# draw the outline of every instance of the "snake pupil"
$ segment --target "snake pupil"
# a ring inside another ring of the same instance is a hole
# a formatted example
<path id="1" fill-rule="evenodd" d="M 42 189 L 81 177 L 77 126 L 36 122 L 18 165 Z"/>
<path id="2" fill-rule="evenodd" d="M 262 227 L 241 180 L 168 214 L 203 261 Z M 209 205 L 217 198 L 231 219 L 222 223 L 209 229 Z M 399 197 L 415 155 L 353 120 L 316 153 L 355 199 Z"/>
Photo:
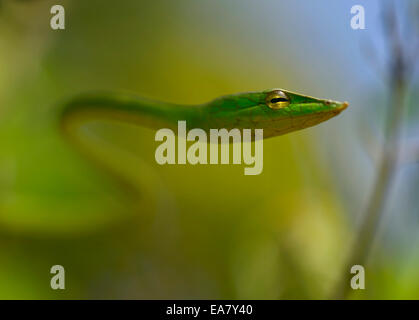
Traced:
<path id="1" fill-rule="evenodd" d="M 285 98 L 281 98 L 283 97 L 279 98 L 275 98 L 271 99 L 270 103 L 271 101 L 271 103 L 284 102 L 289 101 Z"/>

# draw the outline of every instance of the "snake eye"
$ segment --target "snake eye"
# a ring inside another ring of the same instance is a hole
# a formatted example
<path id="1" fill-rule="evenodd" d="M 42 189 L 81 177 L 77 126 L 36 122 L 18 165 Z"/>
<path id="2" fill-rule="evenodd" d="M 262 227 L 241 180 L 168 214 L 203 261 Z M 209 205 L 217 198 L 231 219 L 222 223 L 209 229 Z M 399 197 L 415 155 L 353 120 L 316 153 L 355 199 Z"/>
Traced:
<path id="1" fill-rule="evenodd" d="M 272 109 L 279 109 L 284 108 L 288 106 L 290 102 L 288 96 L 283 92 L 279 90 L 276 90 L 269 93 L 266 98 L 266 104 Z"/>

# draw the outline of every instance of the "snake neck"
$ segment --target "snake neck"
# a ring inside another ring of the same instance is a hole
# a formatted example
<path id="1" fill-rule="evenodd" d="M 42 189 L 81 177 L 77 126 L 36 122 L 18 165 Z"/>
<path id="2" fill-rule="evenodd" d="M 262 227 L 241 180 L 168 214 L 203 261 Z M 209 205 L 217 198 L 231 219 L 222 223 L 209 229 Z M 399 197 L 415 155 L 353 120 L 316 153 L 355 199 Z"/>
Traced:
<path id="1" fill-rule="evenodd" d="M 64 125 L 69 123 L 94 121 L 102 119 L 107 120 L 118 121 L 135 124 L 153 129 L 168 128 L 175 130 L 177 128 L 178 122 L 183 120 L 187 122 L 189 127 L 198 127 L 202 125 L 203 121 L 203 107 L 199 105 L 180 105 L 150 100 L 134 96 L 117 94 L 111 95 L 98 94 L 81 96 L 69 102 L 62 111 L 61 120 Z"/>

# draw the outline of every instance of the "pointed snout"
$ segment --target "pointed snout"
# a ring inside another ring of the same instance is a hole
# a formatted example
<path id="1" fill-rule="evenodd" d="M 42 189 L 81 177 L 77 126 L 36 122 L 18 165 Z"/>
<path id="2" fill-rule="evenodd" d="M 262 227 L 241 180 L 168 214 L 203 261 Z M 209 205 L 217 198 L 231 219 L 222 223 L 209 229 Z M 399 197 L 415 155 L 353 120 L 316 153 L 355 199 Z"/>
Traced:
<path id="1" fill-rule="evenodd" d="M 330 100 L 326 100 L 325 102 L 326 106 L 331 107 L 331 110 L 328 110 L 338 114 L 339 113 L 346 109 L 349 105 L 349 103 L 345 101 L 346 102 L 341 102 Z"/>
<path id="2" fill-rule="evenodd" d="M 339 108 L 341 111 L 345 110 L 349 105 L 350 104 L 346 101 L 342 103 L 341 104 Z"/>

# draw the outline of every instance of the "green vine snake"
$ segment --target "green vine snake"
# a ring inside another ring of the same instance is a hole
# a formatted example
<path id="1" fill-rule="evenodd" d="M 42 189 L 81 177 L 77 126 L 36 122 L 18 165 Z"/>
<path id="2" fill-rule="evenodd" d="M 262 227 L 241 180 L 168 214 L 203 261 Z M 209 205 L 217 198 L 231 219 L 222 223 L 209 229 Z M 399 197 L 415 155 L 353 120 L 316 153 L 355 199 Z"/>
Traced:
<path id="1" fill-rule="evenodd" d="M 315 98 L 279 89 L 273 89 L 257 92 L 249 92 L 223 96 L 207 103 L 196 105 L 181 105 L 149 100 L 131 95 L 121 94 L 88 94 L 76 97 L 64 105 L 60 115 L 60 125 L 64 134 L 78 149 L 121 181 L 133 180 L 132 173 L 126 172 L 122 166 L 116 162 L 111 163 L 104 151 L 107 147 L 102 147 L 102 152 L 98 152 L 98 147 L 86 142 L 86 137 L 80 129 L 86 122 L 106 119 L 121 121 L 154 129 L 167 128 L 176 130 L 178 121 L 185 120 L 190 128 L 201 128 L 207 132 L 211 129 L 263 129 L 263 138 L 267 138 L 277 136 L 316 125 L 339 114 L 347 107 L 349 103 Z M 138 177 L 136 184 L 142 178 Z"/>
<path id="2" fill-rule="evenodd" d="M 86 121 L 104 118 L 125 121 L 156 129 L 165 127 L 170 128 L 176 128 L 178 120 L 186 120 L 189 127 L 207 130 L 211 128 L 227 128 L 249 129 L 260 128 L 264 129 L 264 138 L 277 136 L 316 125 L 337 115 L 347 107 L 349 103 L 315 98 L 278 89 L 259 92 L 252 92 L 229 95 L 218 98 L 210 102 L 198 105 L 179 105 L 148 100 L 133 96 L 117 94 L 91 94 L 78 97 L 66 104 L 60 117 L 62 126 L 66 135 L 73 136 L 74 124 L 81 124 Z"/>

